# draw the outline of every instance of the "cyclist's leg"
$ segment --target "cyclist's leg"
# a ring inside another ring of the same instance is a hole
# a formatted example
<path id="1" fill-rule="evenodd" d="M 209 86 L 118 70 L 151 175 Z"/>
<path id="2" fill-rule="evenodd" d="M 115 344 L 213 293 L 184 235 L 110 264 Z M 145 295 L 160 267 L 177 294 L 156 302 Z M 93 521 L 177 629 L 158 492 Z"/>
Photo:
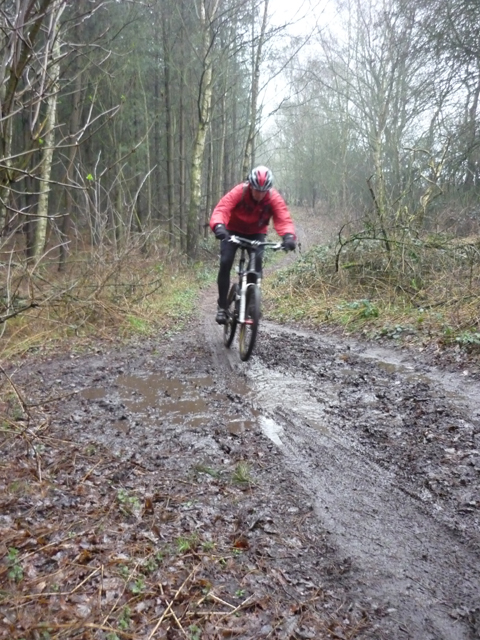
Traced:
<path id="1" fill-rule="evenodd" d="M 220 264 L 217 278 L 218 292 L 218 304 L 221 309 L 227 309 L 227 301 L 230 282 L 230 272 L 232 268 L 236 251 L 238 246 L 226 240 L 222 240 L 221 243 Z"/>

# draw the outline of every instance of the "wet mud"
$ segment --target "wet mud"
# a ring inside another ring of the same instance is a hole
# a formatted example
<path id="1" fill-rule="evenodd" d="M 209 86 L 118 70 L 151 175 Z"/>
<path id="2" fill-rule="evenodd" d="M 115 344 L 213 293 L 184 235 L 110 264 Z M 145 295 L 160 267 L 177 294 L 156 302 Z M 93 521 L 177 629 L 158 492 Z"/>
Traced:
<path id="1" fill-rule="evenodd" d="M 16 375 L 16 380 L 28 379 L 30 399 L 71 393 L 55 406 L 53 419 L 58 429 L 81 444 L 99 443 L 118 457 L 120 476 L 123 465 L 134 463 L 157 482 L 184 482 L 193 467 L 233 468 L 240 460 L 248 463 L 258 489 L 255 496 L 245 493 L 236 505 L 235 518 L 250 537 L 250 553 L 254 553 L 254 531 L 274 541 L 264 554 L 265 576 L 274 582 L 282 571 L 289 603 L 301 592 L 308 611 L 308 593 L 329 593 L 342 615 L 337 625 L 320 628 L 313 618 L 308 626 L 271 628 L 257 637 L 288 638 L 376 638 L 424 640 L 464 640 L 480 638 L 480 385 L 469 372 L 442 370 L 422 354 L 375 347 L 348 339 L 262 321 L 255 352 L 249 363 L 240 362 L 236 341 L 228 352 L 223 346 L 221 329 L 213 323 L 214 294 L 206 293 L 200 321 L 179 334 L 117 350 L 100 348 L 97 354 L 51 359 Z"/>

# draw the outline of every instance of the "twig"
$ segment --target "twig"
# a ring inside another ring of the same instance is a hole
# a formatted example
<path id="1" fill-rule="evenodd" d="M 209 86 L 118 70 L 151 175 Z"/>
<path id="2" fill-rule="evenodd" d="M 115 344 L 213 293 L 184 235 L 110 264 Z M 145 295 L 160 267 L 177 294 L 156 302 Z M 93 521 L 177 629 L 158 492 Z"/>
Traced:
<path id="1" fill-rule="evenodd" d="M 131 571 L 128 577 L 125 581 L 123 588 L 116 599 L 107 615 L 105 616 L 102 624 L 104 625 L 107 623 L 108 619 L 113 613 L 117 605 L 123 596 L 125 592 L 127 584 L 135 573 L 137 569 L 141 562 L 137 562 Z"/>
<path id="2" fill-rule="evenodd" d="M 195 566 L 175 594 L 173 598 L 170 602 L 155 626 L 146 640 L 150 640 L 154 635 L 160 626 L 160 625 L 166 616 L 170 611 L 172 607 L 175 600 L 188 582 L 198 569 L 200 565 Z"/>
<path id="3" fill-rule="evenodd" d="M 76 391 L 70 392 L 59 396 L 51 397 L 47 398 L 41 402 L 37 403 L 33 403 L 26 405 L 28 408 L 32 408 L 45 405 L 52 402 L 56 402 L 60 400 L 66 399 L 78 394 L 79 392 L 77 389 Z"/>
<path id="4" fill-rule="evenodd" d="M 37 593 L 39 594 L 27 594 L 20 599 L 25 601 L 48 597 L 67 597 L 72 595 L 84 584 L 88 581 L 97 573 L 98 573 L 101 569 L 103 573 L 103 566 L 93 570 L 90 574 L 70 591 L 60 592 L 60 591 Z"/>
<path id="5" fill-rule="evenodd" d="M 39 483 L 42 483 L 42 476 L 41 459 L 35 446 L 36 445 L 32 445 L 36 461 L 37 475 L 37 476 Z"/>
<path id="6" fill-rule="evenodd" d="M 38 403 L 27 403 L 22 396 L 11 378 L 7 373 L 4 368 L 0 364 L 0 370 L 7 379 L 15 394 L 18 400 L 21 405 L 24 412 L 28 415 L 28 409 L 33 408 L 40 406 L 43 406 L 49 403 L 54 402 L 68 398 L 75 395 L 79 393 L 78 391 L 71 392 L 58 396 L 48 398 Z"/>
<path id="7" fill-rule="evenodd" d="M 123 636 L 126 638 L 132 638 L 131 632 L 125 632 L 117 628 L 114 629 L 110 626 L 103 625 L 92 623 L 83 623 L 79 626 L 74 625 L 70 624 L 64 624 L 54 623 L 48 622 L 48 629 L 55 630 L 68 629 L 72 631 L 77 631 L 84 627 L 90 629 L 97 629 L 110 632 L 115 631 L 115 634 Z M 28 628 L 31 630 L 39 628 L 45 628 L 45 622 L 41 622 Z"/>
<path id="8" fill-rule="evenodd" d="M 69 596 L 75 593 L 81 586 L 87 582 L 97 573 L 101 570 L 103 570 L 103 564 L 102 566 L 95 569 L 81 582 L 71 591 L 67 593 L 59 594 L 60 595 L 67 595 Z"/>
<path id="9" fill-rule="evenodd" d="M 98 466 L 103 462 L 103 458 L 96 463 L 96 464 L 92 466 L 89 470 L 80 481 L 79 485 L 80 484 L 84 483 Z"/>
<path id="10" fill-rule="evenodd" d="M 21 405 L 24 412 L 28 415 L 27 409 L 27 405 L 17 388 L 15 384 L 11 378 L 7 373 L 4 368 L 0 365 L 0 370 L 7 379 L 13 390 L 18 400 Z"/>
<path id="11" fill-rule="evenodd" d="M 10 319 L 18 315 L 23 312 L 28 310 L 32 308 L 36 308 L 40 306 L 40 304 L 36 302 L 31 302 L 30 304 L 25 307 L 20 308 L 13 312 L 2 317 L 0 317 L 0 324 L 2 324 L 6 322 Z"/>
<path id="12" fill-rule="evenodd" d="M 188 640 L 189 638 L 186 633 L 181 624 L 181 623 L 173 610 L 173 608 L 170 612 L 170 615 L 172 615 L 180 630 L 187 639 Z"/>
<path id="13" fill-rule="evenodd" d="M 231 605 L 231 604 L 223 600 L 217 596 L 213 593 L 210 593 L 206 595 L 205 598 L 209 598 L 209 597 L 216 601 L 229 607 L 235 610 L 235 605 Z"/>
<path id="14" fill-rule="evenodd" d="M 254 596 L 253 594 L 236 607 L 221 599 L 211 594 L 209 594 L 202 599 L 196 604 L 199 604 L 209 597 L 213 597 L 213 599 L 232 608 L 232 610 L 227 612 L 223 611 L 207 611 L 203 612 L 195 611 L 188 611 L 185 615 L 196 616 L 216 616 L 225 617 L 230 616 L 234 614 L 246 606 L 247 604 Z"/>
<path id="15" fill-rule="evenodd" d="M 247 598 L 239 605 L 231 611 L 223 614 L 225 617 L 234 615 L 236 613 L 245 607 L 249 601 L 253 599 L 256 596 L 253 594 Z"/>

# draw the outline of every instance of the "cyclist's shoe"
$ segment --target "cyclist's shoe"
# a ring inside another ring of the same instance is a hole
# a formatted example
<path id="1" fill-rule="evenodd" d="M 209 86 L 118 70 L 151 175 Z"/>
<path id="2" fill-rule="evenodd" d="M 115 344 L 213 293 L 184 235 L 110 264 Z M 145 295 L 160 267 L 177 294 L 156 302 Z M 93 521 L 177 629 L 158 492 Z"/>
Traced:
<path id="1" fill-rule="evenodd" d="M 227 323 L 228 315 L 227 317 L 227 312 L 224 308 L 218 307 L 217 313 L 215 319 L 218 324 L 222 325 Z"/>

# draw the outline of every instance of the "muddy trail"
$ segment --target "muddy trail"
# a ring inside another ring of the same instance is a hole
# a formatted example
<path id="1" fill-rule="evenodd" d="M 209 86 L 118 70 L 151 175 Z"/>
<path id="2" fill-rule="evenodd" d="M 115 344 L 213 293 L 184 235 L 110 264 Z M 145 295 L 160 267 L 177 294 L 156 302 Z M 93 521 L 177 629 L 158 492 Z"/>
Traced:
<path id="1" fill-rule="evenodd" d="M 1 550 L 18 549 L 26 576 L 13 601 L 0 601 L 4 638 L 42 638 L 38 617 L 52 638 L 79 638 L 360 638 L 430 640 L 480 639 L 480 385 L 471 371 L 443 371 L 423 355 L 369 345 L 345 338 L 262 321 L 256 349 L 249 363 L 240 362 L 236 340 L 228 352 L 222 345 L 222 330 L 213 322 L 214 291 L 205 293 L 199 320 L 183 331 L 119 349 L 106 345 L 89 355 L 71 354 L 17 367 L 9 375 L 31 405 L 38 404 L 41 418 L 29 427 L 43 443 L 22 467 L 30 490 L 11 496 L 12 465 L 4 465 L 4 497 L 0 521 Z M 24 452 L 17 440 L 2 442 L 3 459 L 20 461 Z M 4 554 L 4 569 L 16 562 Z M 138 569 L 155 557 L 148 572 Z M 181 553 L 177 541 L 188 541 Z"/>

